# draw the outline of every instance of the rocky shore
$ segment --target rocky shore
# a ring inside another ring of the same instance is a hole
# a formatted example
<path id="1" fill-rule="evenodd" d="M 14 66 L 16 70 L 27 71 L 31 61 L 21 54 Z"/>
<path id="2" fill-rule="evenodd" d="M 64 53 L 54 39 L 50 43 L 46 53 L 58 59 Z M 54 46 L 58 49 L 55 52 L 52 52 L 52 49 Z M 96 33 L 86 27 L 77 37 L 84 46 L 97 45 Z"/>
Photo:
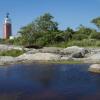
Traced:
<path id="1" fill-rule="evenodd" d="M 26 62 L 41 61 L 78 61 L 84 63 L 100 63 L 100 48 L 87 48 L 75 46 L 65 48 L 51 47 L 44 47 L 40 49 L 36 49 L 32 48 L 31 49 L 22 47 L 21 46 L 5 45 L 0 45 L 0 52 L 2 51 L 13 50 L 11 49 L 20 50 L 25 50 L 25 53 L 17 57 L 5 56 L 0 56 L 0 65 L 8 64 L 12 64 L 22 62 Z"/>

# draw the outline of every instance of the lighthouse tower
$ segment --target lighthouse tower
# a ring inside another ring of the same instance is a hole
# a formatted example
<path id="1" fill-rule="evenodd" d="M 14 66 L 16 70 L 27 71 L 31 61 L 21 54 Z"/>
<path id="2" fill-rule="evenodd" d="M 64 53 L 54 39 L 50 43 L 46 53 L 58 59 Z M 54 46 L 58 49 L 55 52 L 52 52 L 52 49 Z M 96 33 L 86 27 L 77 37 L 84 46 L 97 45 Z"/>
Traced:
<path id="1" fill-rule="evenodd" d="M 9 13 L 7 13 L 4 21 L 4 39 L 9 39 L 12 34 L 12 28 L 11 19 L 9 17 Z"/>

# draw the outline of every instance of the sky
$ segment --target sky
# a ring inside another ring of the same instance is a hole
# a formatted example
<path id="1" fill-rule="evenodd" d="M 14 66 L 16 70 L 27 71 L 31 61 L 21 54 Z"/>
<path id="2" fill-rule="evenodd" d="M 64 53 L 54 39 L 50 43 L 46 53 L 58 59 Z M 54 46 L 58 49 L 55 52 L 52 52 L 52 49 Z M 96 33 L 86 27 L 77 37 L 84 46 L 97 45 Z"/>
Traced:
<path id="1" fill-rule="evenodd" d="M 0 37 L 2 37 L 3 33 L 3 24 L 6 13 L 8 12 L 10 13 L 10 17 L 12 21 L 12 32 L 15 36 L 20 29 L 20 28 L 28 24 L 36 19 L 36 18 L 45 13 L 49 13 L 53 15 L 54 16 L 54 20 L 58 22 L 59 24 L 59 29 L 63 30 L 67 28 L 68 27 L 70 27 L 74 29 L 77 29 L 81 24 L 88 27 L 96 28 L 95 25 L 94 25 L 90 23 L 92 19 L 100 16 L 100 0 L 0 0 Z"/>

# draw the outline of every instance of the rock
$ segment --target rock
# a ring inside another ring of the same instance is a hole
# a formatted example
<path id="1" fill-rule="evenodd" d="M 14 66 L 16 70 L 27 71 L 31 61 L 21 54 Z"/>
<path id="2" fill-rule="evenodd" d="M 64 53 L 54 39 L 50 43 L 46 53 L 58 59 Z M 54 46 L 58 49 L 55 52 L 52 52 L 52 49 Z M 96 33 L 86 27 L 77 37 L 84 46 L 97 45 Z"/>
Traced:
<path id="1" fill-rule="evenodd" d="M 72 57 L 75 58 L 81 58 L 85 57 L 85 52 L 81 52 L 83 51 L 72 54 Z"/>
<path id="2" fill-rule="evenodd" d="M 84 48 L 76 46 L 68 47 L 64 49 L 63 48 L 55 47 L 44 47 L 40 49 L 28 48 L 24 48 L 20 46 L 6 45 L 0 45 L 0 51 L 5 51 L 15 49 L 20 50 L 24 50 L 27 52 L 25 53 L 24 54 L 14 58 L 15 57 L 0 57 L 0 63 L 13 63 L 11 62 L 16 63 L 16 62 L 33 61 L 45 61 L 54 60 L 58 61 L 61 60 L 61 61 L 63 60 L 70 61 L 68 60 L 72 61 L 70 60 L 75 61 L 80 61 L 86 63 L 99 63 L 100 61 L 100 48 Z"/>
<path id="3" fill-rule="evenodd" d="M 84 51 L 84 54 L 88 53 L 88 50 L 87 49 L 76 46 L 71 46 L 73 47 L 68 47 L 60 51 L 64 54 L 68 54 L 67 55 L 78 53 L 82 52 L 83 53 Z"/>
<path id="4" fill-rule="evenodd" d="M 66 60 L 67 61 L 72 60 L 72 57 L 63 57 L 65 56 L 61 57 L 61 60 Z"/>
<path id="5" fill-rule="evenodd" d="M 84 59 L 85 58 L 72 58 L 72 60 L 78 62 L 83 63 L 84 62 L 85 64 Z"/>
<path id="6" fill-rule="evenodd" d="M 11 46 L 9 47 L 11 51 L 13 49 L 18 50 L 24 50 L 24 48 L 19 46 Z"/>
<path id="7" fill-rule="evenodd" d="M 100 73 L 100 64 L 94 64 L 90 66 L 88 70 L 92 72 Z"/>
<path id="8" fill-rule="evenodd" d="M 0 56 L 0 65 L 9 64 L 16 62 L 15 58 L 14 57 L 6 56 Z"/>
<path id="9" fill-rule="evenodd" d="M 16 58 L 18 57 L 5 56 L 0 56 L 0 65 L 13 64 L 19 63 L 25 61 L 24 59 Z"/>
<path id="10" fill-rule="evenodd" d="M 14 61 L 14 57 L 6 56 L 0 56 L 0 62 L 7 62 Z"/>
<path id="11" fill-rule="evenodd" d="M 44 53 L 53 53 L 60 54 L 60 52 L 62 49 L 63 48 L 53 47 L 44 47 L 43 49 L 39 49 L 39 52 Z"/>
<path id="12" fill-rule="evenodd" d="M 100 48 L 89 48 L 91 54 L 95 54 L 100 52 Z"/>
<path id="13" fill-rule="evenodd" d="M 39 53 L 39 50 L 37 49 L 32 49 L 28 51 L 27 50 L 26 54 L 32 54 Z"/>
<path id="14" fill-rule="evenodd" d="M 100 61 L 100 53 L 97 53 L 95 54 L 90 55 L 86 58 L 85 58 L 84 62 L 87 63 L 99 63 Z"/>
<path id="15" fill-rule="evenodd" d="M 88 59 L 95 60 L 100 60 L 100 53 L 95 53 L 97 54 L 94 54 L 88 57 Z"/>
<path id="16" fill-rule="evenodd" d="M 26 53 L 22 55 L 16 58 L 19 59 L 25 60 L 38 61 L 42 61 L 55 60 L 60 60 L 61 56 L 56 54 L 48 53 L 42 53 L 28 54 Z"/>
<path id="17" fill-rule="evenodd" d="M 5 51 L 14 49 L 19 50 L 23 50 L 23 47 L 19 46 L 9 45 L 4 45 L 0 44 L 0 51 Z"/>

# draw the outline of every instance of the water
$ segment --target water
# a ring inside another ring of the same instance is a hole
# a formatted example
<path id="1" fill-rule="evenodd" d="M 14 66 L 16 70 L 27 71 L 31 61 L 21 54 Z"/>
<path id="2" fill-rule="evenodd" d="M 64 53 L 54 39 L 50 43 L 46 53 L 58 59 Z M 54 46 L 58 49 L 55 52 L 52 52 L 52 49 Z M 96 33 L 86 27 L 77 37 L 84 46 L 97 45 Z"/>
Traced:
<path id="1" fill-rule="evenodd" d="M 88 69 L 89 65 L 87 64 L 36 64 L 26 65 L 22 64 L 24 65 L 14 65 L 6 67 L 0 67 L 0 100 L 90 100 L 100 100 L 100 74 L 96 74 L 88 72 Z"/>

